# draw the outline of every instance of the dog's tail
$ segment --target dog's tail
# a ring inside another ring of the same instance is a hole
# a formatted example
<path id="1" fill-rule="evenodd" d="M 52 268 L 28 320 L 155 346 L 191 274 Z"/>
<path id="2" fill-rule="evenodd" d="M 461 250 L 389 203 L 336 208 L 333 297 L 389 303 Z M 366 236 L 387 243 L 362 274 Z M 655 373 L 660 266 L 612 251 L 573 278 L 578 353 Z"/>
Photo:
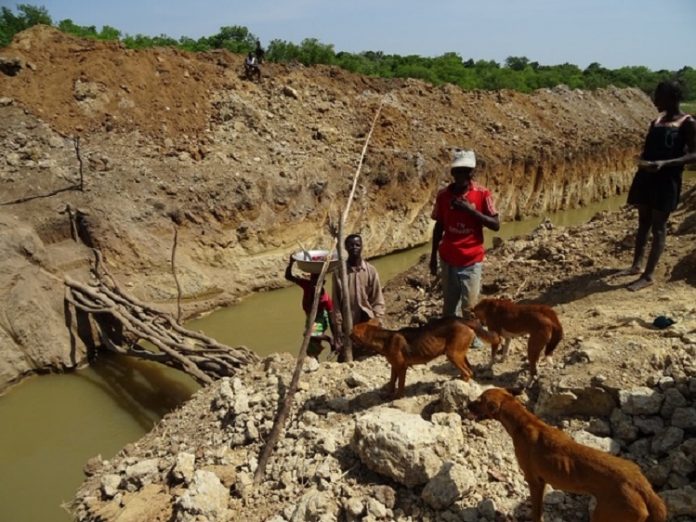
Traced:
<path id="1" fill-rule="evenodd" d="M 645 502 L 648 509 L 649 515 L 645 522 L 666 522 L 668 513 L 664 501 L 648 486 L 647 490 L 640 492 Z"/>
<path id="2" fill-rule="evenodd" d="M 544 354 L 548 357 L 551 356 L 563 337 L 563 329 L 561 324 L 557 317 L 552 318 L 553 326 L 551 337 L 545 348 Z"/>

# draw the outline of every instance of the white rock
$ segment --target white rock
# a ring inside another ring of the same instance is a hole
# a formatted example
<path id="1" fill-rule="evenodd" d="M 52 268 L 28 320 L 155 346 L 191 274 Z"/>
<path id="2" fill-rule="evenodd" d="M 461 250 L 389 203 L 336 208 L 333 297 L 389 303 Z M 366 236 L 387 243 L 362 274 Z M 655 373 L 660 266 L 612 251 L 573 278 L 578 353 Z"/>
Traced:
<path id="1" fill-rule="evenodd" d="M 116 474 L 109 474 L 102 476 L 100 482 L 103 495 L 107 498 L 113 498 L 118 492 L 121 482 L 121 477 Z"/>
<path id="2" fill-rule="evenodd" d="M 159 472 L 158 459 L 147 459 L 126 467 L 125 472 L 126 478 L 131 482 L 142 485 L 152 482 L 155 477 Z"/>
<path id="3" fill-rule="evenodd" d="M 570 434 L 576 442 L 602 451 L 616 455 L 620 452 L 620 444 L 609 437 L 599 437 L 583 430 L 570 433 Z"/>
<path id="4" fill-rule="evenodd" d="M 435 509 L 440 510 L 445 509 L 464 496 L 476 485 L 476 478 L 473 472 L 461 465 L 450 462 L 446 462 L 435 476 L 426 484 L 421 494 L 421 498 L 429 505 Z"/>
<path id="5" fill-rule="evenodd" d="M 458 453 L 463 442 L 463 437 L 459 424 L 455 427 L 438 425 L 426 421 L 418 415 L 407 413 L 389 407 L 381 407 L 370 411 L 357 419 L 353 438 L 351 444 L 363 463 L 372 470 L 385 475 L 407 486 L 413 486 L 425 483 L 439 471 L 443 460 Z"/>
<path id="6" fill-rule="evenodd" d="M 458 379 L 446 382 L 442 387 L 440 393 L 440 400 L 443 411 L 463 414 L 467 409 L 468 404 L 479 396 L 483 390 L 474 380 L 468 382 Z"/>
<path id="7" fill-rule="evenodd" d="M 185 452 L 181 452 L 176 455 L 176 460 L 170 475 L 175 482 L 182 482 L 188 483 L 193 479 L 194 471 L 195 455 Z"/>
<path id="8" fill-rule="evenodd" d="M 322 492 L 313 489 L 303 495 L 298 501 L 295 509 L 290 518 L 290 522 L 327 522 L 336 520 L 340 508 L 330 493 L 326 491 Z"/>
<path id="9" fill-rule="evenodd" d="M 203 470 L 196 470 L 189 489 L 175 501 L 175 522 L 193 522 L 199 520 L 203 517 L 208 520 L 223 521 L 229 519 L 228 507 L 229 491 L 220 481 L 218 477 L 212 472 Z"/>
<path id="10" fill-rule="evenodd" d="M 619 399 L 621 408 L 625 413 L 633 415 L 653 415 L 658 413 L 663 402 L 664 398 L 663 394 L 647 387 L 636 387 L 631 389 L 619 391 Z"/>

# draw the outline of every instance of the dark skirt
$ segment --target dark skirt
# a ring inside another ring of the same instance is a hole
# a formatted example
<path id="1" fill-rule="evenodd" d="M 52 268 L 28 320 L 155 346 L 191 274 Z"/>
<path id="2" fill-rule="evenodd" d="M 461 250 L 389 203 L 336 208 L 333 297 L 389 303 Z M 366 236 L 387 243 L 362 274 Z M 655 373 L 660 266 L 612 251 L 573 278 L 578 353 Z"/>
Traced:
<path id="1" fill-rule="evenodd" d="M 635 175 L 628 193 L 627 203 L 633 205 L 639 205 L 646 206 L 652 209 L 667 212 L 671 212 L 675 210 L 680 199 L 682 175 L 681 170 L 677 171 L 663 169 L 656 172 L 649 172 L 642 170 L 638 170 Z"/>

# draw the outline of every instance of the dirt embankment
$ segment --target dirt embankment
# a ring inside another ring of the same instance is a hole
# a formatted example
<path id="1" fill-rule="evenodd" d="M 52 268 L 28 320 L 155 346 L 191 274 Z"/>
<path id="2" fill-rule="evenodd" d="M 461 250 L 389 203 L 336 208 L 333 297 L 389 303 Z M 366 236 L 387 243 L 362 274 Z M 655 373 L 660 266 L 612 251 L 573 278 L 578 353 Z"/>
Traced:
<path id="1" fill-rule="evenodd" d="M 625 189 L 633 170 L 633 160 L 654 110 L 648 98 L 637 90 L 574 91 L 561 87 L 528 95 L 511 92 L 463 92 L 452 86 L 433 87 L 418 81 L 365 78 L 332 68 L 266 64 L 260 85 L 240 80 L 241 57 L 224 52 L 195 55 L 167 49 L 128 51 L 117 44 L 76 39 L 40 25 L 16 36 L 12 45 L 0 51 L 0 59 L 18 59 L 22 65 L 17 75 L 0 74 L 0 192 L 3 203 L 60 189 L 76 181 L 78 168 L 72 137 L 79 136 L 85 176 L 85 192 L 69 191 L 19 204 L 0 206 L 0 293 L 0 388 L 35 369 L 70 368 L 85 360 L 79 345 L 74 345 L 64 326 L 61 279 L 65 273 L 86 279 L 90 251 L 72 241 L 67 215 L 60 212 L 69 204 L 83 213 L 78 230 L 85 243 L 101 248 L 113 272 L 142 299 L 170 305 L 177 292 L 168 266 L 174 222 L 179 226 L 178 268 L 188 314 L 231 301 L 246 293 L 280 284 L 285 257 L 297 244 L 318 245 L 328 242 L 324 224 L 342 208 L 371 119 L 383 99 L 385 104 L 367 155 L 350 229 L 363 232 L 369 255 L 383 254 L 428 240 L 430 207 L 436 190 L 448 181 L 447 166 L 452 147 L 474 147 L 480 160 L 479 179 L 494 191 L 502 217 L 510 219 L 583 204 Z"/>

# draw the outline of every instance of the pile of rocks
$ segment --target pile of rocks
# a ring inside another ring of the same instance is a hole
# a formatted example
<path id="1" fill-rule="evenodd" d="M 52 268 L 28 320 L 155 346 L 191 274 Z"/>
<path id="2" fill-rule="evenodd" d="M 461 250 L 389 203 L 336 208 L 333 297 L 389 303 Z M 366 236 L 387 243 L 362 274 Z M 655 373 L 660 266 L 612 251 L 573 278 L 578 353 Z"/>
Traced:
<path id="1" fill-rule="evenodd" d="M 345 365 L 307 360 L 293 415 L 268 465 L 265 480 L 259 485 L 252 484 L 262 441 L 270 431 L 279 401 L 290 382 L 293 360 L 288 356 L 278 355 L 232 379 L 224 379 L 197 394 L 187 406 L 169 416 L 142 442 L 127 447 L 111 461 L 93 460 L 87 470 L 90 476 L 78 493 L 74 508 L 78 521 L 113 520 L 118 513 L 136 517 L 153 515 L 178 521 L 227 520 L 311 521 L 322 520 L 459 520 L 480 521 L 513 520 L 528 516 L 528 489 L 517 466 L 510 439 L 497 422 L 473 423 L 465 418 L 466 405 L 485 389 L 474 382 L 442 379 L 449 366 L 437 362 L 410 370 L 406 398 L 386 404 L 379 390 L 388 377 L 388 366 L 377 358 Z M 696 517 L 696 492 L 691 485 L 696 467 L 696 371 L 686 351 L 681 358 L 675 357 L 652 385 L 618 391 L 616 406 L 608 416 L 561 422 L 578 441 L 635 460 L 664 497 L 673 516 Z M 548 520 L 580 521 L 588 519 L 588 498 L 554 491 L 547 494 L 546 509 Z M 531 409 L 540 402 L 541 393 L 536 401 L 523 396 Z"/>

